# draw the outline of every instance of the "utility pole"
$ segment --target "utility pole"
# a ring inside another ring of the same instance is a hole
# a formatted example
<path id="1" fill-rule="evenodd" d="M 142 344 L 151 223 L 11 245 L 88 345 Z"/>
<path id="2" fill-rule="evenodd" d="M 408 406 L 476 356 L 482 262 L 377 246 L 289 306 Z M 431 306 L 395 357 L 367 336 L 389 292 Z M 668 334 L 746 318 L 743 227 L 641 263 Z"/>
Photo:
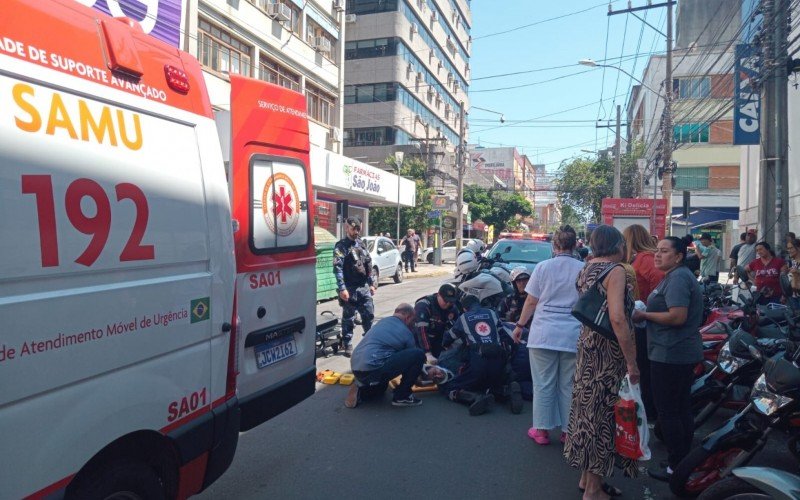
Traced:
<path id="1" fill-rule="evenodd" d="M 664 123 L 662 151 L 663 167 L 664 165 L 662 189 L 664 197 L 666 201 L 666 216 L 665 227 L 667 235 L 672 235 L 672 167 L 672 149 L 673 137 L 672 114 L 673 84 L 672 80 L 673 20 L 673 3 L 668 3 L 667 6 L 666 66 Z"/>
<path id="2" fill-rule="evenodd" d="M 615 155 L 613 193 L 613 198 L 620 198 L 620 192 L 621 160 L 621 133 L 620 129 L 621 113 L 621 106 L 618 104 L 616 108 L 616 132 Z"/>
<path id="3" fill-rule="evenodd" d="M 655 4 L 650 1 L 644 7 L 631 7 L 629 2 L 629 8 L 614 11 L 609 7 L 608 16 L 625 13 L 629 13 L 663 7 L 667 7 L 666 60 L 665 93 L 665 107 L 662 122 L 663 126 L 662 155 L 663 164 L 662 191 L 667 204 L 666 217 L 666 233 L 671 235 L 672 189 L 672 144 L 673 140 L 672 121 L 672 93 L 673 89 L 672 78 L 673 63 L 672 59 L 673 45 L 673 7 L 677 2 L 673 0 L 667 0 Z M 653 210 L 655 215 L 655 206 Z"/>
<path id="4" fill-rule="evenodd" d="M 466 132 L 465 125 L 465 106 L 463 100 L 460 103 L 460 122 L 459 145 L 457 149 L 457 158 L 456 163 L 458 175 L 457 198 L 456 237 L 456 254 L 460 251 L 462 246 L 463 224 L 463 207 L 464 179 L 466 167 L 466 145 L 465 136 Z"/>
<path id="5" fill-rule="evenodd" d="M 773 242 L 776 252 L 780 252 L 785 244 L 783 237 L 788 231 L 788 191 L 786 186 L 788 178 L 788 104 L 787 99 L 788 57 L 787 48 L 789 8 L 789 0 L 762 0 L 762 10 L 764 17 L 762 26 L 763 60 L 761 135 L 759 222 L 761 237 L 764 241 Z"/>

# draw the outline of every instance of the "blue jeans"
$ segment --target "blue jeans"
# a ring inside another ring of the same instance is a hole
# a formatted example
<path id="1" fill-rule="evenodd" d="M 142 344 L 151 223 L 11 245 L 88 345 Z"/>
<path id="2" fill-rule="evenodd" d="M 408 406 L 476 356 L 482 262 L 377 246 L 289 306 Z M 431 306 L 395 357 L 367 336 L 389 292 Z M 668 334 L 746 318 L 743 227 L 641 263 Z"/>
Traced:
<path id="1" fill-rule="evenodd" d="M 416 252 L 411 250 L 406 250 L 402 252 L 402 258 L 404 265 L 405 271 L 409 271 L 409 265 L 411 270 L 411 271 L 415 271 L 416 261 Z"/>
<path id="2" fill-rule="evenodd" d="M 398 352 L 388 358 L 380 368 L 368 371 L 353 371 L 360 386 L 359 395 L 362 401 L 376 398 L 384 394 L 390 381 L 401 374 L 401 382 L 394 390 L 393 400 L 407 399 L 411 394 L 411 388 L 421 373 L 426 358 L 423 350 L 416 348 L 409 348 Z"/>

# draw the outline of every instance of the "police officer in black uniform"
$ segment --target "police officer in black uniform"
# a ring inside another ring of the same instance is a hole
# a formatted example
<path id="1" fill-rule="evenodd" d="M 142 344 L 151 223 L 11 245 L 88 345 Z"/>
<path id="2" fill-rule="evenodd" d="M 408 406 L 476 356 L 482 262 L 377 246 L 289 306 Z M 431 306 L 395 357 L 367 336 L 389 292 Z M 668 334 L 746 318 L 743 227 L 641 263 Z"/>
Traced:
<path id="1" fill-rule="evenodd" d="M 458 374 L 453 380 L 439 387 L 440 391 L 447 395 L 451 400 L 468 405 L 470 415 L 479 415 L 486 412 L 490 402 L 494 399 L 501 401 L 510 400 L 512 413 L 519 414 L 522 409 L 522 398 L 519 384 L 513 381 L 506 385 L 510 378 L 510 371 L 507 362 L 513 341 L 502 327 L 502 323 L 494 310 L 482 307 L 478 298 L 472 295 L 466 295 L 462 301 L 464 312 L 444 339 L 443 346 L 447 348 L 457 341 L 461 342 L 464 353 L 465 361 Z"/>
<path id="2" fill-rule="evenodd" d="M 352 337 L 355 324 L 356 310 L 361 316 L 364 335 L 368 332 L 371 327 L 374 316 L 374 305 L 372 296 L 375 292 L 375 283 L 372 271 L 372 261 L 366 245 L 359 237 L 362 226 L 360 218 L 356 217 L 348 217 L 345 224 L 346 237 L 337 242 L 334 248 L 334 261 L 333 265 L 339 293 L 339 301 L 343 308 L 342 327 L 342 346 L 343 354 L 348 358 L 352 353 Z"/>
<path id="3" fill-rule="evenodd" d="M 446 283 L 440 286 L 438 293 L 422 297 L 416 301 L 415 306 L 417 342 L 420 348 L 424 350 L 429 364 L 434 364 L 442 351 L 442 342 L 445 332 L 452 327 L 459 315 L 459 311 L 457 303 L 457 288 L 452 284 Z"/>

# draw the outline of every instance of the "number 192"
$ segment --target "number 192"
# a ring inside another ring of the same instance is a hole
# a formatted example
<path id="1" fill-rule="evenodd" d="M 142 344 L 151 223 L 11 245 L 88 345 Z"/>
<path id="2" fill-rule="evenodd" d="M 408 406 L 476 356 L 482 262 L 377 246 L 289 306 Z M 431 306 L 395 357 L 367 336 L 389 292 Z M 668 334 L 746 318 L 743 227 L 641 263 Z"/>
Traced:
<path id="1" fill-rule="evenodd" d="M 84 234 L 91 235 L 91 240 L 82 253 L 75 259 L 76 263 L 89 267 L 100 257 L 109 237 L 112 223 L 111 202 L 102 186 L 94 180 L 81 177 L 68 185 L 65 195 L 64 206 L 68 220 L 75 229 Z M 42 267 L 54 267 L 59 265 L 58 237 L 56 219 L 56 210 L 51 175 L 23 175 L 21 179 L 21 193 L 35 195 L 39 230 L 41 259 Z M 134 204 L 136 211 L 136 218 L 129 238 L 119 257 L 120 261 L 151 260 L 155 258 L 154 245 L 141 245 L 148 223 L 149 209 L 145 193 L 137 186 L 130 183 L 120 183 L 115 186 L 116 200 L 120 202 L 127 199 Z M 91 198 L 96 207 L 96 213 L 92 216 L 87 215 L 80 204 L 85 196 Z"/>

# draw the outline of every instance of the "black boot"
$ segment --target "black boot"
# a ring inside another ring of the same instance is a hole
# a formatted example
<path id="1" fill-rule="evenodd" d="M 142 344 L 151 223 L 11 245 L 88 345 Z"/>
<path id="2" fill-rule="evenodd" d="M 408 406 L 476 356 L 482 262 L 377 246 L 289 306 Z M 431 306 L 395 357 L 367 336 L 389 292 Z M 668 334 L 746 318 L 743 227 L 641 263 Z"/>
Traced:
<path id="1" fill-rule="evenodd" d="M 484 414 L 493 400 L 493 396 L 488 394 L 479 393 L 463 390 L 452 391 L 449 399 L 469 406 L 469 412 L 471 416 L 475 416 Z"/>

